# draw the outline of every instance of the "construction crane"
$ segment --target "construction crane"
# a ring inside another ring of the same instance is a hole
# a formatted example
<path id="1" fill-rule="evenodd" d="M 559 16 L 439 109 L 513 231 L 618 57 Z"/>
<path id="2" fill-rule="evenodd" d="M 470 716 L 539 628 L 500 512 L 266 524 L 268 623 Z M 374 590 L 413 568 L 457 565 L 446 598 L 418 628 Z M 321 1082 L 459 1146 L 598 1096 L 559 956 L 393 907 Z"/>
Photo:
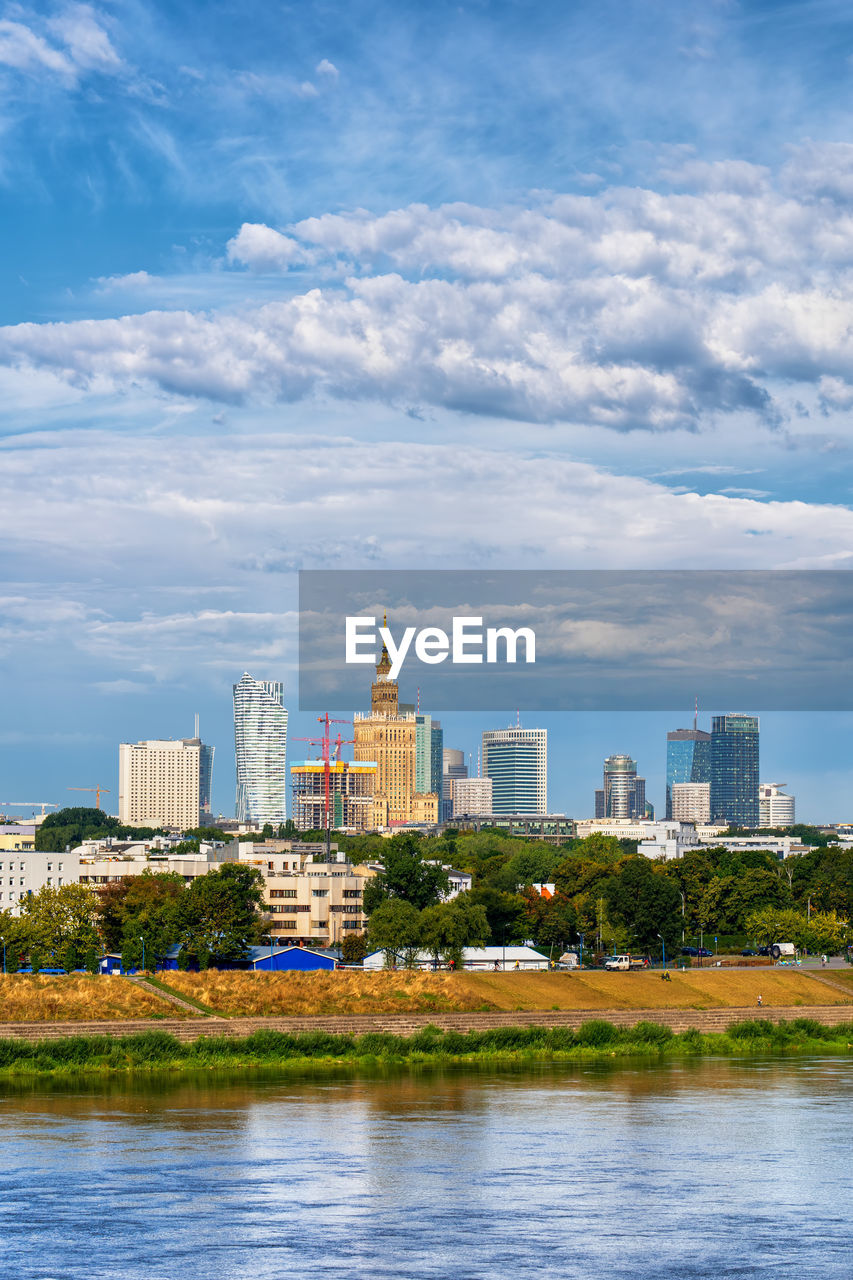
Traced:
<path id="1" fill-rule="evenodd" d="M 109 789 L 98 786 L 93 787 L 68 787 L 67 790 L 93 792 L 96 794 L 96 807 L 100 810 L 100 796 L 102 792 L 105 794 L 110 794 Z"/>
<path id="2" fill-rule="evenodd" d="M 327 712 L 324 717 L 318 717 L 318 722 L 324 726 L 324 732 L 321 739 L 306 738 L 298 738 L 294 740 L 321 746 L 324 765 L 324 816 L 326 855 L 330 861 L 331 829 L 330 804 L 330 779 L 331 749 L 334 745 L 335 752 L 334 759 L 338 761 L 341 747 L 352 742 L 354 740 L 343 740 L 339 731 L 336 741 L 332 742 L 330 728 L 331 724 L 341 724 L 350 725 L 352 721 L 331 719 Z"/>
<path id="3" fill-rule="evenodd" d="M 41 816 L 45 816 L 45 809 L 48 807 L 59 807 L 56 803 L 52 802 L 0 802 L 0 806 L 9 806 L 25 808 L 40 806 L 41 810 Z"/>

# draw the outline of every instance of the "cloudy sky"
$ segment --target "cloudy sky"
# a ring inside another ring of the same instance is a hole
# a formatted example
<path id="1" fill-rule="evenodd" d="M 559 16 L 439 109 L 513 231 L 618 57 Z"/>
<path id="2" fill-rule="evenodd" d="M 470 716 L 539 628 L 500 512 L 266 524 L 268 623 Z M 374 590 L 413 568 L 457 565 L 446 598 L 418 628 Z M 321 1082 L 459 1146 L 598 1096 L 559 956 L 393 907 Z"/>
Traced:
<path id="1" fill-rule="evenodd" d="M 849 568 L 853 552 L 853 330 L 853 18 L 841 3 L 689 0 L 411 2 L 159 4 L 117 0 L 107 4 L 9 4 L 0 17 L 0 272 L 0 408 L 3 715 L 0 719 L 0 788 L 10 800 L 70 800 L 66 786 L 116 785 L 118 740 L 190 733 L 195 710 L 216 750 L 215 807 L 234 809 L 230 687 L 244 669 L 295 688 L 295 572 L 300 568 Z M 552 716 L 551 806 L 585 814 L 605 753 L 634 752 L 660 804 L 666 716 Z M 848 818 L 850 715 L 765 717 L 762 774 L 791 784 L 805 818 Z M 447 716 L 448 743 L 476 751 L 476 732 L 510 716 L 496 707 L 494 718 Z M 311 717 L 294 716 L 296 734 L 312 734 Z"/>

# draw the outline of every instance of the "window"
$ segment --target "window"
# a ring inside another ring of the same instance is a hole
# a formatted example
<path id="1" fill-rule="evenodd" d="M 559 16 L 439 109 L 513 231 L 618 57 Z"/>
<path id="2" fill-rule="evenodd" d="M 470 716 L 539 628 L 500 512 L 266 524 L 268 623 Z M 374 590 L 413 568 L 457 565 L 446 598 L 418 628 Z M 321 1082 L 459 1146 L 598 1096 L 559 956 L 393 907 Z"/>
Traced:
<path id="1" fill-rule="evenodd" d="M 52 871 L 52 863 L 48 862 L 47 865 L 47 871 Z"/>
<path id="2" fill-rule="evenodd" d="M 312 889 L 312 896 L 318 898 L 324 898 L 328 896 L 328 889 Z"/>

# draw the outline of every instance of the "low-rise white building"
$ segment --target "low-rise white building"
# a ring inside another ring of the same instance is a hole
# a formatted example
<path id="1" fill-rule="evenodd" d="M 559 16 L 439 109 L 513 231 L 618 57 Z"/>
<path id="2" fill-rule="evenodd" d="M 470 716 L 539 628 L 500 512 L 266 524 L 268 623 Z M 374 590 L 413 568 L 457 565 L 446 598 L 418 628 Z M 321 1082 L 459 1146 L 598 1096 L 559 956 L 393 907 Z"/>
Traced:
<path id="1" fill-rule="evenodd" d="M 7 910 L 19 915 L 22 901 L 27 897 L 35 894 L 46 885 L 58 887 L 79 882 L 79 860 L 75 853 L 60 853 L 29 851 L 23 853 L 0 852 L 0 910 Z"/>
<path id="2" fill-rule="evenodd" d="M 316 855 L 325 858 L 325 846 L 285 840 L 271 840 L 252 844 L 241 842 L 239 848 L 240 861 L 257 867 L 265 877 L 263 909 L 270 917 L 270 935 L 280 942 L 295 942 L 313 946 L 337 947 L 348 933 L 363 932 L 368 921 L 361 906 L 365 886 L 377 873 L 373 867 L 349 864 L 336 845 L 331 846 L 332 861 L 314 861 Z"/>
<path id="3" fill-rule="evenodd" d="M 795 825 L 795 797 L 788 795 L 781 790 L 785 783 L 764 783 L 759 785 L 759 826 L 764 827 L 786 827 Z"/>

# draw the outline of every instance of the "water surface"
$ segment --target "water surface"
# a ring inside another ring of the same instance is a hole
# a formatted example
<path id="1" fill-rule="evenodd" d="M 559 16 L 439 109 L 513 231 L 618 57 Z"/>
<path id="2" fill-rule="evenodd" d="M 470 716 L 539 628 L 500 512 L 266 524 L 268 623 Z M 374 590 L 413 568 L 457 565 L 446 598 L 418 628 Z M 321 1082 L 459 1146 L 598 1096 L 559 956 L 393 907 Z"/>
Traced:
<path id="1" fill-rule="evenodd" d="M 851 1275 L 850 1180 L 853 1087 L 846 1059 L 698 1061 L 613 1068 L 578 1064 L 517 1070 L 425 1069 L 282 1080 L 268 1074 L 190 1077 L 0 1087 L 0 1274 L 18 1280 L 234 1280 L 319 1276 L 520 1280 L 565 1277 L 663 1278 L 760 1277 L 830 1280 Z"/>

